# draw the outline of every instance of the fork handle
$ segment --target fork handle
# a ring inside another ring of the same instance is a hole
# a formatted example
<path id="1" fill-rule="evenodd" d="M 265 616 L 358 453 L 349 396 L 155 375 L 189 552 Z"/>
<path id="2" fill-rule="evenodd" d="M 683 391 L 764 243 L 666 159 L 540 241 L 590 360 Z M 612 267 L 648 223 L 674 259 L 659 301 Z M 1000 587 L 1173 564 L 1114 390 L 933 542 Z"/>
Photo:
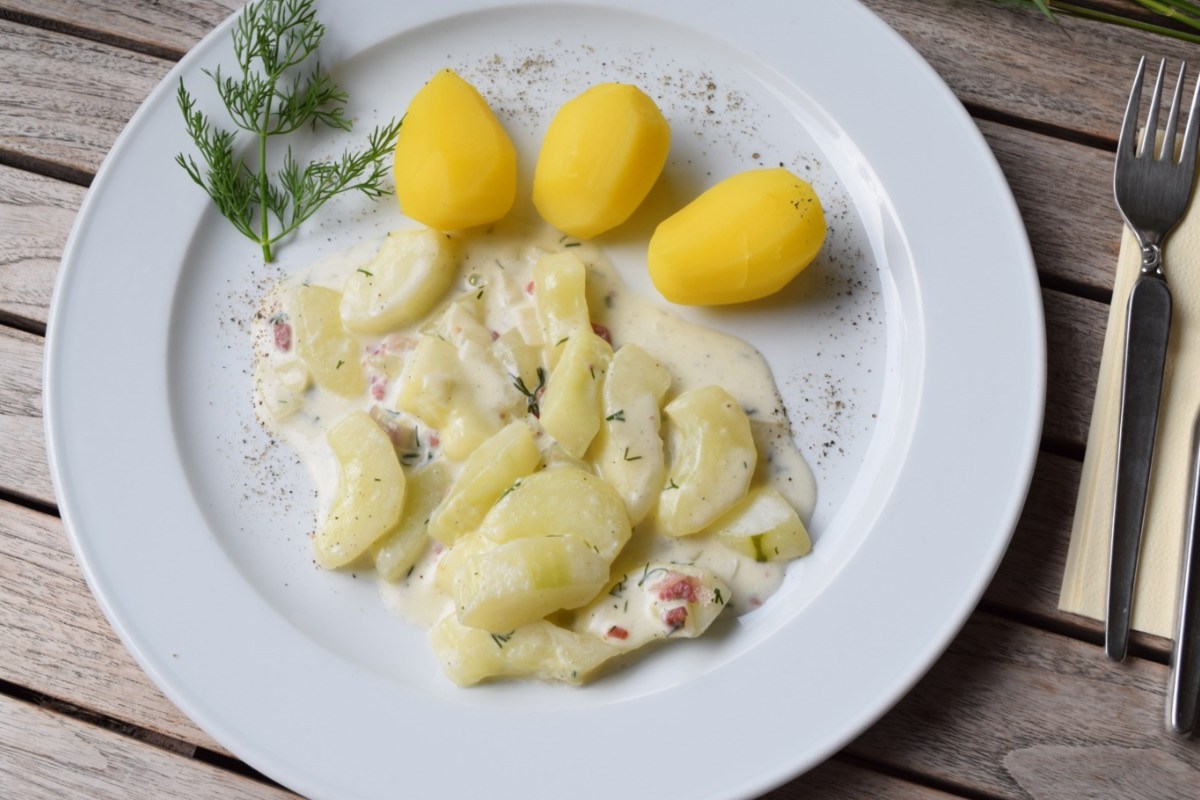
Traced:
<path id="1" fill-rule="evenodd" d="M 1198 417 L 1193 430 L 1193 449 L 1191 459 L 1189 510 L 1184 541 L 1183 566 L 1181 574 L 1174 651 L 1172 655 L 1168 711 L 1168 720 L 1172 729 L 1181 734 L 1188 734 L 1196 727 L 1197 717 L 1200 712 L 1200 417 Z"/>
<path id="2" fill-rule="evenodd" d="M 1119 661 L 1125 657 L 1128 646 L 1131 610 L 1157 426 L 1171 315 L 1171 293 L 1160 271 L 1143 271 L 1135 283 L 1128 300 L 1120 417 L 1115 480 L 1105 640 L 1105 650 L 1110 658 Z"/>

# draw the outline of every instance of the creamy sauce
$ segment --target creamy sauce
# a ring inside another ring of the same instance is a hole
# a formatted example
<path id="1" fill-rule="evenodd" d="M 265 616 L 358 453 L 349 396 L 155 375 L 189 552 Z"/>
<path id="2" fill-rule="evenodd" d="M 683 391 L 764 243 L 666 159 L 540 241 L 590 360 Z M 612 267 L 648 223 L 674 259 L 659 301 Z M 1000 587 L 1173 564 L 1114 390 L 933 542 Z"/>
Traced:
<path id="1" fill-rule="evenodd" d="M 407 470 L 445 455 L 441 436 L 396 410 L 400 370 L 423 332 L 433 330 L 457 349 L 460 359 L 479 368 L 468 368 L 476 409 L 484 423 L 498 426 L 524 414 L 526 399 L 511 382 L 489 376 L 516 374 L 517 366 L 494 341 L 515 330 L 527 345 L 541 345 L 543 336 L 532 297 L 533 266 L 542 256 L 570 248 L 587 266 L 588 309 L 593 323 L 609 331 L 614 349 L 635 342 L 666 367 L 673 380 L 663 404 L 683 392 L 719 382 L 747 410 L 759 455 L 754 482 L 772 484 L 797 510 L 803 520 L 811 516 L 815 499 L 814 477 L 794 443 L 782 400 L 767 364 L 754 348 L 734 337 L 681 320 L 651 300 L 628 291 L 602 252 L 594 245 L 567 240 L 551 230 L 511 232 L 499 229 L 455 238 L 460 272 L 443 302 L 426 318 L 381 336 L 359 336 L 368 387 L 360 396 L 344 397 L 311 385 L 290 341 L 291 298 L 300 285 L 318 285 L 341 291 L 347 278 L 372 258 L 380 242 L 369 242 L 309 266 L 276 286 L 265 298 L 255 326 L 256 408 L 265 426 L 292 447 L 312 472 L 318 495 L 317 521 L 324 519 L 338 480 L 338 466 L 324 438 L 328 429 L 353 411 L 368 410 L 397 440 L 407 437 L 401 460 Z M 757 607 L 781 585 L 785 564 L 755 562 L 702 534 L 678 538 L 656 535 L 652 515 L 640 525 L 612 568 L 614 580 L 648 561 L 672 562 L 706 568 L 728 586 L 731 604 L 738 613 Z M 406 577 L 395 582 L 380 581 L 382 599 L 390 611 L 428 627 L 451 610 L 452 602 L 435 588 L 433 578 L 442 547 L 431 541 Z M 474 313 L 458 314 L 454 303 L 470 304 Z M 461 466 L 461 460 L 447 460 L 452 476 Z M 526 419 L 537 430 L 537 420 Z"/>

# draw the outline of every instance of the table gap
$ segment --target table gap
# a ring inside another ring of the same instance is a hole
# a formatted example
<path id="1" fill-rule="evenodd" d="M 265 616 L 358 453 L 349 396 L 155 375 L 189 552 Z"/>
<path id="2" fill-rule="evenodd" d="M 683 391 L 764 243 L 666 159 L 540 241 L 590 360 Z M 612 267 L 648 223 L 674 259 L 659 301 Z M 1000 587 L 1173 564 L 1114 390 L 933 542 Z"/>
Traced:
<path id="1" fill-rule="evenodd" d="M 56 33 L 96 42 L 106 45 L 174 62 L 179 61 L 185 53 L 179 50 L 150 42 L 143 41 L 85 27 L 23 11 L 0 6 L 0 20 L 3 20 Z"/>
<path id="2" fill-rule="evenodd" d="M 852 767 L 871 771 L 889 777 L 966 800 L 1008 800 L 1008 798 L 955 783 L 930 774 L 923 773 L 855 755 L 844 749 L 830 758 Z"/>

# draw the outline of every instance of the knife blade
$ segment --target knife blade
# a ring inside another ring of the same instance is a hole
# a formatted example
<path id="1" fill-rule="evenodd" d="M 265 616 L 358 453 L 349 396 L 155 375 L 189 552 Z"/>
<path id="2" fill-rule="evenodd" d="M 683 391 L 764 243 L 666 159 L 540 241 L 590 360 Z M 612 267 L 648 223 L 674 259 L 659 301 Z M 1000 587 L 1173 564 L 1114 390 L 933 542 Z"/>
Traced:
<path id="1" fill-rule="evenodd" d="M 1112 523 L 1105 637 L 1105 651 L 1111 659 L 1119 661 L 1126 656 L 1131 620 L 1131 611 L 1157 427 L 1170 324 L 1172 302 L 1170 289 L 1160 273 L 1143 271 L 1133 286 L 1127 305 L 1126 329 Z"/>

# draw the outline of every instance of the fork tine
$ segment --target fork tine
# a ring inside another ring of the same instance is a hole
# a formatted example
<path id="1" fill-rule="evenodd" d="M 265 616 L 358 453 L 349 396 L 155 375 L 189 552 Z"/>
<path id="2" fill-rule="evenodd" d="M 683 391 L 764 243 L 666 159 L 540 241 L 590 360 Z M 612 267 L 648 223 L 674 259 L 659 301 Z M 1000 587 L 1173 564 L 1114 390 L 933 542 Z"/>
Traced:
<path id="1" fill-rule="evenodd" d="M 1200 136 L 1200 81 L 1198 81 L 1193 93 L 1185 132 L 1180 161 L 1180 168 L 1187 171 L 1188 176 L 1193 175 L 1196 169 L 1197 151 L 1197 141 Z"/>
<path id="2" fill-rule="evenodd" d="M 1118 143 L 1118 159 L 1135 157 L 1137 122 L 1146 62 L 1146 57 L 1142 55 L 1137 69 L 1128 101 Z"/>
<path id="3" fill-rule="evenodd" d="M 1148 116 L 1143 133 L 1142 145 L 1139 150 L 1139 155 L 1154 154 L 1154 144 L 1157 138 L 1159 109 L 1160 105 L 1166 65 L 1166 59 L 1160 60 L 1160 66 L 1151 97 Z"/>
<path id="4" fill-rule="evenodd" d="M 1186 77 L 1186 62 L 1181 62 L 1180 70 L 1177 82 L 1174 89 L 1172 102 L 1169 111 L 1164 133 L 1163 143 L 1158 158 L 1166 160 L 1170 163 L 1175 163 L 1175 149 L 1176 131 L 1183 85 Z"/>

